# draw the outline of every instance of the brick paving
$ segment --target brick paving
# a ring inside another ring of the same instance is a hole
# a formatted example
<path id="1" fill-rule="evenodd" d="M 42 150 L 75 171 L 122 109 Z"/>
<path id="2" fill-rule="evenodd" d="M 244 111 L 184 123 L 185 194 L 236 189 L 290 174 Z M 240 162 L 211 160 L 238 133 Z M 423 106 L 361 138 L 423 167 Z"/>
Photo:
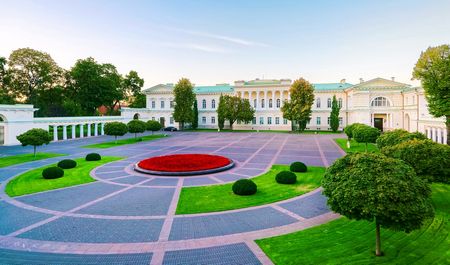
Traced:
<path id="1" fill-rule="evenodd" d="M 73 158 L 81 157 L 90 152 L 98 152 L 103 155 L 125 156 L 123 160 L 112 162 L 95 169 L 90 173 L 98 182 L 12 198 L 3 193 L 7 181 L 28 170 L 56 162 L 62 158 L 54 158 L 17 165 L 0 169 L 0 264 L 200 264 L 271 264 L 271 262 L 252 240 L 289 233 L 327 222 L 338 217 L 327 208 L 325 199 L 319 189 L 301 196 L 272 204 L 222 212 L 186 215 L 174 215 L 181 188 L 191 186 L 218 185 L 242 178 L 251 178 L 268 170 L 272 164 L 286 164 L 296 161 L 303 161 L 308 165 L 327 166 L 344 153 L 333 141 L 333 137 L 342 137 L 335 135 L 298 135 L 278 133 L 189 133 L 184 132 L 154 141 L 105 149 L 85 149 L 80 146 L 111 140 L 107 136 L 56 143 L 43 147 L 38 151 L 64 153 Z M 235 161 L 236 167 L 225 172 L 192 177 L 157 177 L 134 172 L 131 167 L 140 160 L 152 156 L 177 153 L 213 153 L 227 156 Z M 29 152 L 30 148 L 15 147 L 0 147 L 1 155 L 11 155 Z"/>

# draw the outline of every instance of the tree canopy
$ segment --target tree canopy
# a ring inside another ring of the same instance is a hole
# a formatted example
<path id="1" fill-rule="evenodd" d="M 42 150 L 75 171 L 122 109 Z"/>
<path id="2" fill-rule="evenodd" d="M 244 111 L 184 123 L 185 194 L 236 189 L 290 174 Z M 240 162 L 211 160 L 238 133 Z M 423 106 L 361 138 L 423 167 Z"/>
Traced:
<path id="1" fill-rule="evenodd" d="M 332 101 L 332 110 L 330 116 L 330 126 L 333 132 L 335 132 L 338 130 L 339 126 L 339 113 L 341 108 L 338 104 L 338 102 L 335 95 L 334 94 Z"/>
<path id="2" fill-rule="evenodd" d="M 290 88 L 290 101 L 285 102 L 281 109 L 283 113 L 283 118 L 293 121 L 298 123 L 300 131 L 303 131 L 306 127 L 308 121 L 310 121 L 312 112 L 311 108 L 314 101 L 314 91 L 313 86 L 309 82 L 302 78 L 301 78 L 294 81 Z"/>
<path id="3" fill-rule="evenodd" d="M 322 185 L 324 189 L 323 193 L 328 197 L 328 204 L 333 211 L 352 219 L 375 222 L 376 230 L 376 254 L 381 256 L 380 227 L 408 232 L 420 228 L 426 219 L 435 216 L 430 196 L 431 190 L 428 184 L 418 176 L 411 167 L 398 159 L 389 158 L 381 154 L 375 153 L 352 153 L 335 161 L 333 165 L 328 168 L 323 178 Z"/>
<path id="4" fill-rule="evenodd" d="M 127 125 L 121 122 L 108 122 L 110 123 L 106 123 L 104 127 L 104 131 L 106 135 L 114 136 L 115 137 L 115 141 L 117 144 L 117 137 L 125 135 L 128 131 L 128 129 Z"/>
<path id="5" fill-rule="evenodd" d="M 366 125 L 359 125 L 354 128 L 352 134 L 353 134 L 353 138 L 359 143 L 364 143 L 365 145 L 365 149 L 367 152 L 367 147 L 368 143 L 375 143 L 377 139 L 380 135 L 380 130 L 376 128 Z"/>
<path id="6" fill-rule="evenodd" d="M 219 125 L 220 123 L 220 119 L 223 119 L 223 121 L 228 120 L 230 125 L 230 128 L 233 129 L 233 125 L 236 121 L 243 122 L 248 122 L 252 121 L 253 117 L 254 117 L 255 111 L 251 106 L 249 100 L 241 98 L 238 96 L 222 95 L 219 101 L 219 105 L 217 111 L 219 119 Z"/>
<path id="7" fill-rule="evenodd" d="M 146 124 L 147 128 L 145 129 L 152 131 L 152 135 L 154 131 L 158 131 L 161 130 L 162 126 L 158 121 L 152 120 L 150 120 L 146 122 Z"/>
<path id="8" fill-rule="evenodd" d="M 430 113 L 436 117 L 440 117 L 444 116 L 446 118 L 447 132 L 447 144 L 450 145 L 450 45 L 446 44 L 435 47 L 430 47 L 424 52 L 422 52 L 413 70 L 413 77 L 420 80 L 424 89 Z"/>
<path id="9" fill-rule="evenodd" d="M 174 88 L 174 104 L 175 102 L 173 117 L 175 121 L 180 123 L 180 129 L 183 130 L 186 123 L 192 123 L 194 118 L 193 105 L 195 100 L 195 96 L 192 83 L 186 78 L 181 78 Z"/>
<path id="10" fill-rule="evenodd" d="M 45 144 L 49 144 L 52 139 L 48 131 L 47 131 L 43 129 L 35 128 L 29 130 L 22 134 L 16 137 L 19 142 L 24 146 L 30 145 L 33 146 L 33 153 L 35 157 L 36 155 L 36 147 Z"/>
<path id="11" fill-rule="evenodd" d="M 194 100 L 193 113 L 192 129 L 197 129 L 198 127 L 198 114 L 199 116 L 198 109 L 197 100 Z"/>
<path id="12" fill-rule="evenodd" d="M 128 132 L 133 133 L 135 134 L 135 138 L 137 138 L 137 133 L 143 133 L 146 131 L 147 127 L 147 126 L 146 122 L 136 119 L 134 119 L 127 123 L 128 131 Z"/>

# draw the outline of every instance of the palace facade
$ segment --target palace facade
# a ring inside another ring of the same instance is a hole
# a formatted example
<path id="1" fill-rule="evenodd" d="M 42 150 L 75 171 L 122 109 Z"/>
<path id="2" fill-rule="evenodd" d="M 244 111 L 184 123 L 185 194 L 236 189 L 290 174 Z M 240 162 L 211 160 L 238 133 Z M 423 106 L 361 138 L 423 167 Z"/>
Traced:
<path id="1" fill-rule="evenodd" d="M 340 114 L 340 129 L 351 123 L 362 123 L 376 127 L 383 131 L 401 128 L 412 132 L 416 130 L 425 134 L 436 142 L 445 143 L 447 138 L 445 123 L 443 118 L 435 118 L 429 113 L 425 96 L 422 88 L 398 82 L 393 79 L 376 78 L 368 81 L 360 80 L 359 84 L 350 84 L 344 79 L 337 83 L 321 83 L 313 84 L 315 100 L 312 109 L 312 117 L 307 126 L 307 130 L 330 130 L 329 120 L 332 99 L 335 94 L 341 107 Z M 199 114 L 199 128 L 218 128 L 217 119 L 217 109 L 220 95 L 236 95 L 248 99 L 255 110 L 255 117 L 251 123 L 236 123 L 233 129 L 258 130 L 292 130 L 291 122 L 283 118 L 281 107 L 284 101 L 289 100 L 290 96 L 289 89 L 292 83 L 290 79 L 270 80 L 263 80 L 257 79 L 249 81 L 235 81 L 234 85 L 226 84 L 220 84 L 213 86 L 195 86 L 194 91 L 196 95 Z M 171 126 L 178 127 L 172 116 L 174 104 L 173 84 L 159 84 L 143 91 L 147 98 L 146 109 L 140 109 L 139 114 L 144 120 L 149 119 L 158 120 L 165 126 Z M 133 112 L 133 109 L 124 109 L 124 114 Z"/>

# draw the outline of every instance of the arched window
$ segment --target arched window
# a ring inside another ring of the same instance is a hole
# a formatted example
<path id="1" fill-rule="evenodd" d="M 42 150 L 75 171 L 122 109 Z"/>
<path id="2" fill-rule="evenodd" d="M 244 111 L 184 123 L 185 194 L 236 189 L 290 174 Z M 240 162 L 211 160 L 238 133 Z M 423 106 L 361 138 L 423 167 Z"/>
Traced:
<path id="1" fill-rule="evenodd" d="M 316 108 L 320 108 L 321 107 L 321 103 L 320 98 L 317 98 L 316 101 Z"/>
<path id="2" fill-rule="evenodd" d="M 327 101 L 327 107 L 330 108 L 332 107 L 332 102 L 331 98 L 328 98 Z"/>
<path id="3" fill-rule="evenodd" d="M 371 105 L 373 107 L 388 107 L 390 106 L 390 102 L 386 99 L 388 98 L 382 97 L 376 97 L 376 98 L 372 100 Z"/>
<path id="4" fill-rule="evenodd" d="M 272 108 L 273 104 L 272 99 L 269 99 L 269 108 Z"/>
<path id="5" fill-rule="evenodd" d="M 265 100 L 263 99 L 261 99 L 261 108 L 264 108 L 265 106 Z"/>
<path id="6" fill-rule="evenodd" d="M 281 102 L 280 98 L 279 100 L 278 98 L 276 102 L 276 107 L 279 108 L 280 108 Z"/>
<path id="7" fill-rule="evenodd" d="M 216 106 L 215 107 L 216 103 L 215 105 L 215 99 L 212 99 L 211 104 L 211 106 L 214 110 Z"/>
<path id="8" fill-rule="evenodd" d="M 342 108 L 343 102 L 342 98 L 339 98 L 338 100 L 338 104 L 339 108 Z"/>
<path id="9" fill-rule="evenodd" d="M 133 117 L 134 120 L 138 120 L 140 117 L 141 116 L 137 113 L 135 113 Z"/>
<path id="10" fill-rule="evenodd" d="M 206 101 L 204 98 L 202 101 L 202 108 L 205 109 L 206 109 Z"/>

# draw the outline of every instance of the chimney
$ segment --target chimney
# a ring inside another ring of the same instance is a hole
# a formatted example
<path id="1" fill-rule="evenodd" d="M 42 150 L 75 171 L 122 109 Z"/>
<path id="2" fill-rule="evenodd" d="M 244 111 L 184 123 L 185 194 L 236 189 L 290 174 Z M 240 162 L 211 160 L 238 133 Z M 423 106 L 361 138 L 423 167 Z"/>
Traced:
<path id="1" fill-rule="evenodd" d="M 346 79 L 344 78 L 345 79 L 341 79 L 340 83 L 342 84 L 346 83 Z"/>
<path id="2" fill-rule="evenodd" d="M 364 82 L 363 78 L 361 78 L 359 79 L 360 83 L 363 83 Z"/>
<path id="3" fill-rule="evenodd" d="M 395 77 L 391 77 L 391 80 L 394 81 L 395 81 Z"/>

